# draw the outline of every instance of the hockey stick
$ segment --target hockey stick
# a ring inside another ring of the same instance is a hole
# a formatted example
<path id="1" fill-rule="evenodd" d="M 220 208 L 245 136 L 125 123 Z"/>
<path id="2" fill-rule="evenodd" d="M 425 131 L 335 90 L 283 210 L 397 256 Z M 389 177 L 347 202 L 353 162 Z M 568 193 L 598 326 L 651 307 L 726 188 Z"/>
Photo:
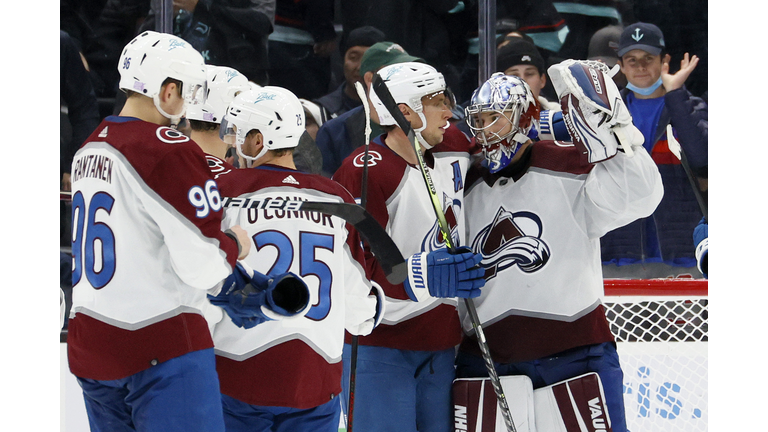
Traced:
<path id="1" fill-rule="evenodd" d="M 438 225 L 449 250 L 455 249 L 448 224 L 442 209 L 434 184 L 428 171 L 412 127 L 402 114 L 383 80 L 378 74 L 374 74 L 372 88 L 381 101 L 408 138 L 416 154 L 420 170 L 432 202 L 434 211 L 438 221 Z M 516 430 L 499 377 L 495 369 L 488 345 L 472 298 L 464 298 L 465 304 L 473 327 L 476 333 L 480 349 L 508 432 L 516 432 Z"/>
<path id="2" fill-rule="evenodd" d="M 672 125 L 668 124 L 666 129 L 668 146 L 670 150 L 680 161 L 691 185 L 700 209 L 706 221 L 708 221 L 708 210 L 707 205 L 704 200 L 701 191 L 698 186 L 696 178 L 691 169 L 686 156 L 680 144 L 674 136 L 673 132 Z"/>
<path id="3" fill-rule="evenodd" d="M 407 265 L 398 247 L 380 224 L 362 207 L 356 204 L 344 203 L 286 200 L 275 198 L 239 198 L 223 197 L 222 202 L 223 207 L 236 207 L 250 209 L 296 211 L 314 211 L 338 217 L 353 225 L 370 246 L 373 254 L 381 266 L 389 282 L 395 284 L 402 283 L 407 276 Z"/>
<path id="4" fill-rule="evenodd" d="M 361 191 L 360 204 L 363 209 L 366 209 L 367 199 L 368 163 L 371 130 L 370 123 L 370 113 L 364 88 L 360 82 L 355 82 L 355 89 L 363 105 L 366 120 L 365 129 L 365 150 L 363 160 L 364 163 L 361 184 Z M 347 432 L 352 432 L 353 428 L 353 417 L 355 396 L 356 380 L 356 371 L 359 343 L 359 335 L 352 335 L 351 341 L 349 391 L 347 409 Z"/>

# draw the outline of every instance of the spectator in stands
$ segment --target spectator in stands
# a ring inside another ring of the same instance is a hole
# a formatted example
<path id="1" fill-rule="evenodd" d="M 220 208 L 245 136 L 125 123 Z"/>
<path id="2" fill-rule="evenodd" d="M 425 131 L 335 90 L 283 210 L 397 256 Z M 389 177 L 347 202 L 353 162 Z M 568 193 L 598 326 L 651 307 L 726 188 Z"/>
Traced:
<path id="1" fill-rule="evenodd" d="M 598 30 L 606 26 L 619 24 L 623 21 L 620 9 L 627 9 L 622 0 L 558 0 L 554 4 L 560 16 L 564 19 L 568 30 L 560 48 L 552 59 L 559 61 L 563 59 L 585 59 L 588 55 L 588 46 L 591 36 Z M 643 3 L 638 0 L 630 3 Z"/>
<path id="2" fill-rule="evenodd" d="M 94 35 L 94 26 L 97 21 L 102 9 L 108 0 L 60 0 L 60 30 L 67 32 L 74 42 L 80 52 L 84 52 L 86 47 L 90 45 L 93 41 Z"/>
<path id="3" fill-rule="evenodd" d="M 316 143 L 322 154 L 323 160 L 322 175 L 330 178 L 349 154 L 358 147 L 365 144 L 365 112 L 363 106 L 361 105 L 323 124 L 318 131 Z M 409 55 L 401 46 L 392 42 L 387 41 L 374 44 L 366 51 L 361 60 L 360 73 L 363 77 L 366 89 L 369 93 L 374 73 L 386 66 L 398 63 L 417 61 L 424 63 L 423 59 Z M 379 124 L 375 111 L 371 106 L 371 140 L 383 132 Z"/>
<path id="4" fill-rule="evenodd" d="M 173 33 L 191 44 L 196 50 L 202 54 L 207 64 L 212 64 L 234 68 L 250 80 L 261 85 L 267 85 L 269 64 L 267 38 L 273 30 L 275 11 L 275 0 L 250 0 L 245 2 L 238 0 L 175 0 L 173 4 L 174 24 Z M 161 4 L 159 0 L 152 0 L 152 8 L 139 30 L 158 30 L 159 24 L 155 21 Z"/>
<path id="5" fill-rule="evenodd" d="M 500 37 L 514 33 L 524 34 L 537 46 L 547 65 L 552 64 L 548 61 L 550 56 L 556 53 L 562 45 L 562 33 L 567 30 L 564 19 L 560 16 L 551 0 L 496 0 L 496 34 Z M 463 40 L 454 40 L 454 44 L 466 43 L 466 60 L 462 66 L 461 79 L 461 86 L 456 90 L 460 102 L 467 102 L 478 85 L 479 42 L 478 35 L 478 2 L 464 2 L 467 6 L 465 11 L 456 15 L 456 20 L 452 28 L 452 33 L 461 36 Z"/>
<path id="6" fill-rule="evenodd" d="M 673 276 L 683 273 L 696 274 L 696 259 L 690 245 L 693 230 L 703 216 L 692 188 L 680 161 L 670 151 L 667 144 L 666 125 L 671 124 L 694 174 L 700 179 L 706 179 L 708 160 L 708 107 L 704 101 L 688 92 L 684 83 L 698 63 L 698 56 L 685 54 L 679 72 L 669 74 L 669 57 L 661 29 L 652 24 L 639 22 L 628 26 L 622 31 L 618 49 L 619 63 L 628 83 L 622 94 L 634 122 L 645 138 L 644 146 L 657 164 L 663 180 L 665 194 L 654 215 L 608 233 L 601 240 L 605 277 L 636 277 L 647 278 Z"/>
<path id="7" fill-rule="evenodd" d="M 64 31 L 60 31 L 60 101 L 61 105 L 60 128 L 60 188 L 64 191 L 71 191 L 70 173 L 73 157 L 81 145 L 100 123 L 100 119 L 98 104 L 89 74 L 85 68 L 84 60 L 73 39 Z M 60 201 L 60 247 L 71 247 L 71 206 L 66 202 Z"/>
<path id="8" fill-rule="evenodd" d="M 594 33 L 590 40 L 587 59 L 600 61 L 612 68 L 617 64 L 619 59 L 617 52 L 621 33 L 623 28 L 618 25 L 611 25 L 603 28 Z M 623 89 L 627 83 L 626 78 L 622 72 L 618 71 L 613 77 L 613 79 L 619 89 Z"/>
<path id="9" fill-rule="evenodd" d="M 333 91 L 313 101 L 320 107 L 322 123 L 362 104 L 355 88 L 355 82 L 364 83 L 359 69 L 362 58 L 369 47 L 378 42 L 384 41 L 386 37 L 383 32 L 372 26 L 364 26 L 351 31 L 347 37 L 341 42 L 340 50 L 343 56 L 343 64 L 344 82 Z"/>
<path id="10" fill-rule="evenodd" d="M 632 19 L 624 22 L 633 22 L 637 21 L 656 24 L 664 35 L 667 48 L 673 62 L 671 71 L 675 71 L 676 63 L 683 57 L 686 52 L 695 53 L 699 58 L 699 63 L 686 81 L 686 87 L 693 95 L 703 97 L 708 88 L 708 13 L 709 9 L 707 0 L 690 0 L 682 1 L 631 1 Z"/>
<path id="11" fill-rule="evenodd" d="M 98 79 L 99 83 L 96 87 L 97 97 L 113 99 L 117 96 L 123 96 L 123 92 L 118 92 L 119 73 L 116 65 L 125 45 L 138 34 L 140 26 L 150 10 L 150 0 L 107 0 L 93 27 L 94 36 L 90 44 L 84 46 L 84 54 L 89 63 L 92 72 Z M 106 114 L 119 113 L 119 108 L 112 107 Z"/>
<path id="12" fill-rule="evenodd" d="M 269 52 L 270 74 L 269 85 L 282 87 L 291 90 L 297 97 L 309 100 L 321 97 L 328 92 L 331 75 L 330 57 L 336 46 L 336 34 L 333 23 L 334 13 L 334 0 L 276 0 L 275 30 L 269 37 Z"/>
<path id="13" fill-rule="evenodd" d="M 452 34 L 456 29 L 449 26 L 445 18 L 469 2 L 454 0 L 340 0 L 340 15 L 344 35 L 359 27 L 370 25 L 376 27 L 386 35 L 386 40 L 396 43 L 409 53 L 423 59 L 443 74 L 449 87 L 454 86 L 453 80 L 458 80 L 458 71 L 451 68 Z"/>
<path id="14" fill-rule="evenodd" d="M 497 51 L 497 67 L 496 71 L 502 72 L 506 75 L 511 75 L 520 77 L 526 82 L 543 110 L 559 110 L 560 106 L 558 102 L 552 102 L 543 97 L 541 93 L 547 83 L 546 66 L 545 61 L 538 49 L 533 43 L 524 38 L 512 37 L 508 37 L 505 42 Z"/>
<path id="15" fill-rule="evenodd" d="M 93 88 L 88 72 L 85 67 L 84 61 L 75 43 L 68 33 L 60 30 L 60 95 L 62 111 L 60 145 L 60 162 L 61 190 L 70 191 L 70 171 L 73 158 L 80 146 L 99 124 L 100 120 L 97 100 Z"/>

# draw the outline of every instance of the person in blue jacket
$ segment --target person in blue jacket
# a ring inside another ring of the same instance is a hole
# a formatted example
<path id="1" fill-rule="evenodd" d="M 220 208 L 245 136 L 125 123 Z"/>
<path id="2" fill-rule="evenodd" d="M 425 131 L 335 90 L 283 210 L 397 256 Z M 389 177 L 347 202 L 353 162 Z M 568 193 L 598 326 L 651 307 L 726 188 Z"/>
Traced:
<path id="1" fill-rule="evenodd" d="M 706 198 L 706 189 L 708 158 L 708 106 L 704 100 L 691 94 L 683 85 L 698 63 L 698 56 L 685 54 L 676 73 L 670 73 L 670 59 L 661 30 L 653 24 L 639 22 L 625 27 L 620 37 L 618 50 L 619 64 L 628 82 L 622 96 L 636 126 L 645 136 L 644 146 L 657 164 L 662 177 L 665 192 L 664 197 L 654 213 L 650 216 L 608 233 L 601 239 L 602 257 L 605 277 L 627 276 L 647 278 L 673 276 L 685 273 L 697 275 L 696 258 L 690 246 L 692 232 L 703 215 L 690 181 L 680 160 L 669 150 L 666 133 L 667 125 L 671 124 L 702 194 Z"/>

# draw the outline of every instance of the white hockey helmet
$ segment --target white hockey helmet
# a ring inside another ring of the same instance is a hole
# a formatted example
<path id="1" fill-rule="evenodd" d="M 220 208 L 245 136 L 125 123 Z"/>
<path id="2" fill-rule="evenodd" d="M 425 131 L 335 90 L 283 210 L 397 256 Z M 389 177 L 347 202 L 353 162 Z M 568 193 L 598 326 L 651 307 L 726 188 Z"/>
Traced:
<path id="1" fill-rule="evenodd" d="M 233 68 L 213 65 L 206 65 L 207 77 L 207 91 L 205 103 L 188 107 L 186 117 L 191 120 L 201 121 L 220 124 L 227 110 L 229 104 L 239 93 L 250 90 L 249 80 Z"/>
<path id="2" fill-rule="evenodd" d="M 188 105 L 205 103 L 206 74 L 204 60 L 201 54 L 183 39 L 170 34 L 146 31 L 136 37 L 125 46 L 118 63 L 118 70 L 120 75 L 119 88 L 125 91 L 131 91 L 152 98 L 158 110 L 175 125 L 183 115 Z M 160 107 L 158 98 L 162 85 L 168 77 L 182 82 L 182 95 L 185 101 L 185 105 L 180 114 L 167 114 Z"/>
<path id="3" fill-rule="evenodd" d="M 430 65 L 418 62 L 406 62 L 386 66 L 377 72 L 386 85 L 395 102 L 405 104 L 415 111 L 422 121 L 422 127 L 414 130 L 421 142 L 429 148 L 425 140 L 421 138 L 420 132 L 426 127 L 426 120 L 423 114 L 422 97 L 431 96 L 447 90 L 443 75 Z M 397 124 L 372 90 L 370 97 L 378 115 L 382 126 Z"/>
<path id="4" fill-rule="evenodd" d="M 506 167 L 519 149 L 521 144 L 529 140 L 528 133 L 535 127 L 539 119 L 540 107 L 525 81 L 521 77 L 506 75 L 500 71 L 492 75 L 486 82 L 473 92 L 469 105 L 466 109 L 466 121 L 477 141 L 481 146 L 489 168 L 494 173 Z M 485 113 L 492 113 L 497 114 L 492 122 L 488 123 L 483 121 L 480 117 Z M 507 120 L 509 127 L 503 127 L 499 122 L 502 117 Z"/>
<path id="5" fill-rule="evenodd" d="M 290 91 L 284 88 L 273 86 L 266 86 L 241 93 L 231 102 L 224 117 L 220 131 L 220 135 L 225 142 L 232 142 L 226 136 L 233 137 L 238 155 L 250 161 L 254 161 L 262 156 L 269 150 L 293 148 L 299 144 L 299 139 L 305 131 L 305 116 L 303 107 L 298 98 Z M 255 157 L 245 155 L 242 148 L 248 133 L 253 130 L 258 130 L 263 136 L 263 150 Z"/>

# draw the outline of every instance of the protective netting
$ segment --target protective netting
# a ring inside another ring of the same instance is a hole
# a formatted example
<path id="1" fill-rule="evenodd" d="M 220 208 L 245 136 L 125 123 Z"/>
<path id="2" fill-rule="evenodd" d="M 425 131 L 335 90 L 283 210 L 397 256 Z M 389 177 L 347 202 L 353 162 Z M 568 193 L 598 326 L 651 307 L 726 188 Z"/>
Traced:
<path id="1" fill-rule="evenodd" d="M 654 431 L 706 431 L 708 427 L 708 355 L 707 351 L 708 331 L 708 301 L 706 295 L 706 280 L 696 284 L 689 294 L 676 288 L 673 296 L 666 296 L 664 292 L 637 285 L 632 296 L 610 296 L 609 284 L 606 280 L 606 295 L 604 302 L 607 317 L 617 341 L 619 355 L 624 375 L 624 393 L 627 424 L 631 432 Z"/>

